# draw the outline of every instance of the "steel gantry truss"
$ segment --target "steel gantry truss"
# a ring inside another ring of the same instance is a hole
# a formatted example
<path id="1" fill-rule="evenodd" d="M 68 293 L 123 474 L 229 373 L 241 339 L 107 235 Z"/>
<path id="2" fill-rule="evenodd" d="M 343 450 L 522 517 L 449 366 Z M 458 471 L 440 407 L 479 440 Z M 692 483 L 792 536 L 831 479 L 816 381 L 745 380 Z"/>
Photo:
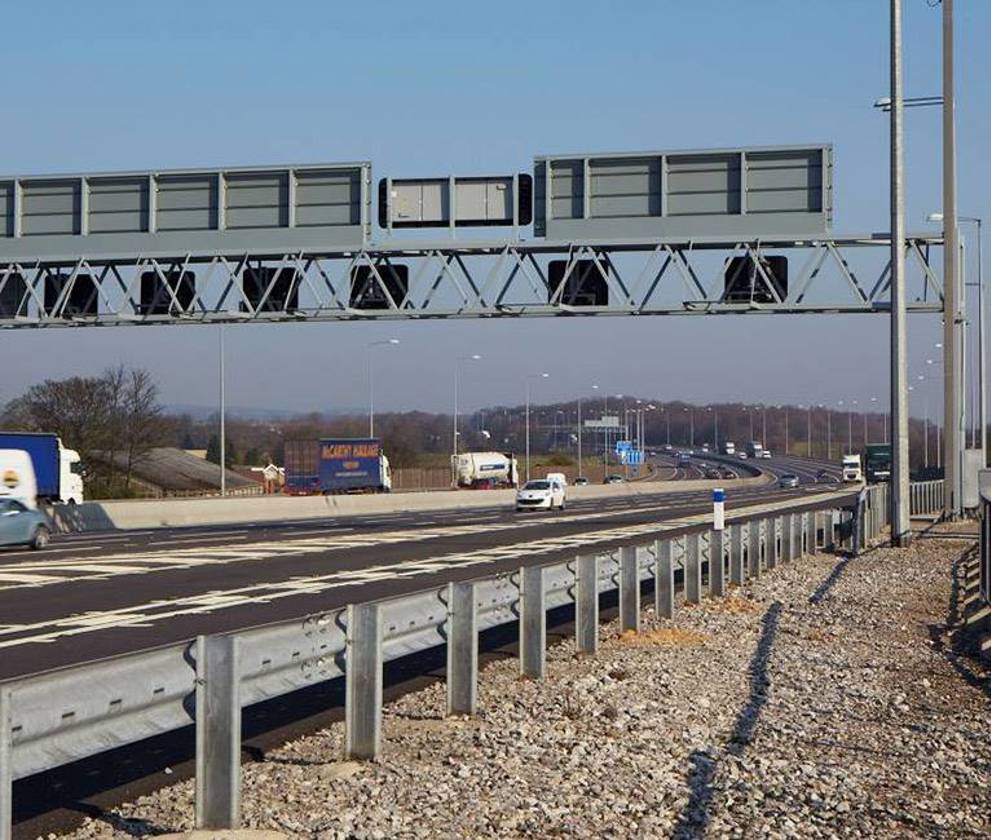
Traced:
<path id="1" fill-rule="evenodd" d="M 349 250 L 94 256 L 24 259 L 0 264 L 0 328 L 13 328 L 359 320 L 594 315 L 684 315 L 750 313 L 874 313 L 890 311 L 890 241 L 886 233 L 798 240 L 791 238 L 731 241 L 717 239 L 559 242 L 511 240 L 479 242 L 390 241 Z M 906 239 L 906 261 L 911 268 L 910 311 L 937 312 L 942 308 L 943 286 L 931 263 L 932 249 L 943 245 L 940 236 L 914 235 Z M 790 278 L 775 275 L 784 273 L 775 257 L 787 256 L 791 266 Z"/>

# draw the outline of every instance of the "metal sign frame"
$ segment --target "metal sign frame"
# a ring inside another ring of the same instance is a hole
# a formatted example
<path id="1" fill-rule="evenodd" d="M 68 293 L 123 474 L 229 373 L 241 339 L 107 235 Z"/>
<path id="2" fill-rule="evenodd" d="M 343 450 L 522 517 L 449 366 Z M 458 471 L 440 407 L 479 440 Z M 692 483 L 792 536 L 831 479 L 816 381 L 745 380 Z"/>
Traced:
<path id="1" fill-rule="evenodd" d="M 814 239 L 726 240 L 720 238 L 557 242 L 507 240 L 466 243 L 394 242 L 351 249 L 334 248 L 288 252 L 265 250 L 210 254 L 178 253 L 166 256 L 136 254 L 107 258 L 80 253 L 71 259 L 46 256 L 0 261 L 0 328 L 16 328 L 319 321 L 553 316 L 856 313 L 889 313 L 890 245 L 888 234 L 861 234 Z M 792 276 L 783 300 L 767 277 L 765 290 L 751 302 L 726 299 L 724 269 L 735 256 L 749 256 L 760 266 L 760 255 L 783 250 L 801 256 L 803 265 Z M 943 286 L 930 260 L 931 249 L 942 245 L 941 236 L 915 233 L 906 239 L 906 262 L 916 270 L 909 311 L 934 313 L 942 310 Z M 577 265 L 597 271 L 610 291 L 608 305 L 584 306 L 561 302 Z M 356 308 L 351 294 L 357 268 L 363 266 L 363 283 L 373 280 L 382 293 L 376 308 Z M 140 278 L 150 271 L 159 275 L 169 306 L 141 307 Z M 95 307 L 81 315 L 70 306 L 74 285 L 92 281 Z M 408 265 L 409 285 L 400 299 L 393 297 L 383 267 Z M 245 294 L 245 273 L 270 268 L 268 288 Z M 169 276 L 195 271 L 195 291 L 181 300 Z M 283 270 L 295 273 L 292 300 L 272 296 Z M 570 265 L 555 288 L 548 279 L 547 261 L 564 256 Z M 51 307 L 45 304 L 45 287 L 56 275 L 66 276 Z M 862 257 L 871 259 L 870 274 L 853 264 Z M 823 287 L 829 272 L 832 286 Z"/>

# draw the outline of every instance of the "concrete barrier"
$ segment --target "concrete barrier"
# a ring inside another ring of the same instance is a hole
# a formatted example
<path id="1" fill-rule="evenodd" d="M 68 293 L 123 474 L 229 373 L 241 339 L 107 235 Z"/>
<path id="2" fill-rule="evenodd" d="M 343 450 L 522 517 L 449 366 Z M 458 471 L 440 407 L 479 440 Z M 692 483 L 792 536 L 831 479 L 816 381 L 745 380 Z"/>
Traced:
<path id="1" fill-rule="evenodd" d="M 248 524 L 408 512 L 459 510 L 512 505 L 515 499 L 514 490 L 462 491 L 446 490 L 415 493 L 316 496 L 300 497 L 275 495 L 227 498 L 125 500 L 87 503 L 70 508 L 61 506 L 56 510 L 55 521 L 59 531 L 74 532 L 169 527 Z M 723 487 L 727 490 L 764 485 L 774 480 L 769 475 L 745 479 L 631 483 L 567 488 L 570 500 L 612 497 L 643 497 L 695 491 Z"/>

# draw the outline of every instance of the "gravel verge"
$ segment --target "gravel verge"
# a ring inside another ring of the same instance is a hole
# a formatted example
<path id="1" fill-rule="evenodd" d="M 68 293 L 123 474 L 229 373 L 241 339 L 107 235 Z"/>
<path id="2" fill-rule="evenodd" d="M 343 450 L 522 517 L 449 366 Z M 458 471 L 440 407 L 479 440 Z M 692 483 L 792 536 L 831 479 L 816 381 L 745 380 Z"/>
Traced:
<path id="1" fill-rule="evenodd" d="M 617 635 L 615 624 L 602 626 L 603 646 L 595 657 L 578 656 L 570 639 L 550 648 L 546 681 L 522 680 L 514 659 L 494 663 L 482 673 L 476 719 L 444 719 L 443 684 L 404 697 L 386 708 L 384 757 L 375 763 L 341 762 L 343 732 L 339 725 L 293 742 L 244 768 L 244 825 L 302 838 L 723 837 L 991 837 L 991 684 L 988 673 L 955 644 L 950 632 L 956 620 L 954 573 L 968 541 L 919 540 L 904 553 L 876 547 L 855 560 L 821 554 L 780 567 L 717 601 L 678 610 L 675 622 L 658 621 L 647 608 L 642 633 Z M 75 838 L 127 838 L 189 829 L 193 812 L 193 784 L 185 781 L 93 820 L 68 836 Z"/>

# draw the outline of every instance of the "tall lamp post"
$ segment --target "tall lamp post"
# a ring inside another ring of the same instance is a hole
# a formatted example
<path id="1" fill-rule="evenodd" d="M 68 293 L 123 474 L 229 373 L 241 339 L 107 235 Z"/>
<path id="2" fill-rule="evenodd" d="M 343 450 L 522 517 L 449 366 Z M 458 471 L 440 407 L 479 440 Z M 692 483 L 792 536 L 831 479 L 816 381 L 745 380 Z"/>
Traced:
<path id="1" fill-rule="evenodd" d="M 453 455 L 456 459 L 459 447 L 459 388 L 463 364 L 468 361 L 476 361 L 482 358 L 480 354 L 473 354 L 466 356 L 458 356 L 455 361 L 454 379 L 453 434 L 453 438 L 452 449 Z"/>
<path id="2" fill-rule="evenodd" d="M 987 429 L 986 346 L 984 284 L 984 270 L 982 248 L 982 218 L 973 216 L 958 216 L 958 221 L 976 224 L 977 237 L 978 279 L 977 283 L 978 303 L 977 326 L 978 330 L 978 369 L 979 391 L 977 407 L 980 432 L 980 448 L 984 455 L 983 464 L 987 463 Z M 945 216 L 941 213 L 932 213 L 927 216 L 929 222 L 943 222 Z"/>
<path id="3" fill-rule="evenodd" d="M 577 403 L 578 435 L 578 476 L 583 475 L 583 468 L 582 464 L 583 454 L 582 444 L 583 438 L 583 426 L 582 403 L 582 398 L 579 396 Z M 592 390 L 599 390 L 599 384 L 591 384 Z"/>
<path id="4" fill-rule="evenodd" d="M 530 412 L 531 390 L 531 383 L 536 380 L 541 379 L 545 379 L 549 377 L 549 373 L 544 372 L 526 377 L 525 383 L 525 394 L 526 398 L 525 409 L 525 460 L 526 480 L 530 481 Z"/>
<path id="5" fill-rule="evenodd" d="M 394 346 L 400 343 L 399 339 L 391 338 L 390 339 L 370 342 L 367 345 L 367 360 L 368 382 L 369 406 L 369 437 L 374 437 L 374 367 L 373 360 L 374 348 L 381 346 Z"/>
<path id="6" fill-rule="evenodd" d="M 220 435 L 220 467 L 221 471 L 220 490 L 221 496 L 226 496 L 226 398 L 225 375 L 225 328 L 222 323 L 219 328 L 219 411 Z"/>

